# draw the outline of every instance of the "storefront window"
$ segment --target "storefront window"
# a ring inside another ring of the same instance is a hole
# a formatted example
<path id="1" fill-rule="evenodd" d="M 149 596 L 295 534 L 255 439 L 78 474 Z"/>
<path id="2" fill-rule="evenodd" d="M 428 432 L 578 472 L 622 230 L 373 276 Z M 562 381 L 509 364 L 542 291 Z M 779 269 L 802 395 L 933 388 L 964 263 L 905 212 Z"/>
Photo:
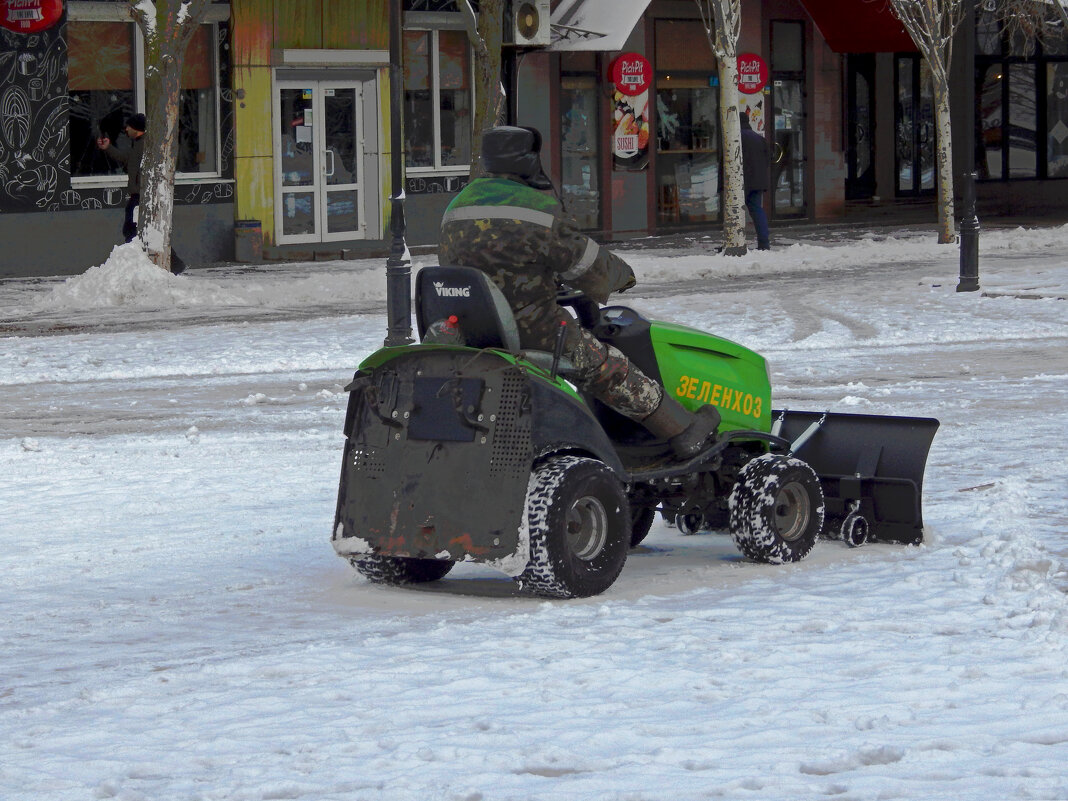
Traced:
<path id="1" fill-rule="evenodd" d="M 711 222 L 718 218 L 720 211 L 720 169 L 717 89 L 708 85 L 708 79 L 665 76 L 658 81 L 656 98 L 657 108 L 658 180 L 660 202 L 658 206 L 659 222 Z"/>
<path id="2" fill-rule="evenodd" d="M 979 136 L 977 172 L 980 178 L 997 179 L 1002 177 L 1003 120 L 1002 87 L 1003 77 L 1001 64 L 986 67 L 976 96 L 979 104 L 978 117 Z"/>
<path id="3" fill-rule="evenodd" d="M 123 135 L 125 120 L 136 111 L 145 111 L 138 87 L 143 85 L 144 66 L 137 57 L 137 29 L 134 23 L 76 20 L 67 25 L 70 165 L 72 178 L 123 174 L 125 168 L 97 149 L 96 138 L 107 135 L 120 149 L 129 147 L 129 141 Z M 177 174 L 218 173 L 218 72 L 215 55 L 215 25 L 203 25 L 195 34 L 184 56 L 179 107 Z"/>
<path id="4" fill-rule="evenodd" d="M 1059 178 L 1068 177 L 1068 62 L 1048 63 L 1046 71 L 1048 91 L 1046 144 L 1048 164 L 1047 175 L 1051 178 Z"/>
<path id="5" fill-rule="evenodd" d="M 598 108 L 601 98 L 597 88 L 597 75 L 562 76 L 560 98 L 561 156 L 561 170 L 562 174 L 561 199 L 565 210 L 578 226 L 586 231 L 600 229 L 600 209 L 601 205 Z"/>
<path id="6" fill-rule="evenodd" d="M 470 49 L 464 32 L 452 30 L 405 30 L 404 35 L 404 65 L 406 166 L 414 170 L 450 167 L 468 168 L 471 158 L 473 102 Z"/>
<path id="7" fill-rule="evenodd" d="M 1011 64 L 1009 71 L 1009 178 L 1032 178 L 1036 176 L 1037 158 L 1037 136 L 1035 111 L 1036 97 L 1034 64 Z"/>
<path id="8" fill-rule="evenodd" d="M 721 210 L 718 83 L 715 59 L 702 26 L 694 21 L 659 19 L 655 26 L 656 106 L 657 223 L 662 225 L 715 222 L 719 218 Z"/>
<path id="9" fill-rule="evenodd" d="M 976 109 L 977 125 L 976 170 L 981 179 L 1002 180 L 1037 178 L 1068 178 L 1068 62 L 1064 38 L 1047 38 L 1033 48 L 1020 41 L 1009 43 L 994 21 L 989 21 L 979 33 L 976 73 Z"/>
<path id="10" fill-rule="evenodd" d="M 109 175 L 123 173 L 122 166 L 105 156 L 96 146 L 96 139 L 104 135 L 120 146 L 129 146 L 121 135 L 126 118 L 134 112 L 134 26 L 126 23 L 112 22 L 70 22 L 67 29 L 69 105 L 69 134 L 72 176 Z"/>
<path id="11" fill-rule="evenodd" d="M 467 166 L 471 159 L 472 116 L 473 108 L 471 86 L 471 67 L 467 34 L 461 31 L 440 31 L 439 36 L 440 78 L 439 109 L 440 113 L 440 132 L 439 161 L 442 166 Z"/>
<path id="12" fill-rule="evenodd" d="M 179 127 L 177 165 L 177 173 L 217 172 L 218 168 L 217 148 L 217 96 L 215 82 L 216 69 L 214 31 L 213 26 L 203 25 L 196 31 L 187 48 L 183 64 L 179 109 Z"/>
<path id="13" fill-rule="evenodd" d="M 804 49 L 803 45 L 804 33 L 803 24 L 793 21 L 773 21 L 771 25 L 772 51 L 772 58 L 771 69 L 776 72 L 787 72 L 800 73 L 804 71 Z"/>
<path id="14" fill-rule="evenodd" d="M 1002 44 L 1000 26 L 994 11 L 980 8 L 976 10 L 976 52 L 985 55 L 1000 55 Z"/>

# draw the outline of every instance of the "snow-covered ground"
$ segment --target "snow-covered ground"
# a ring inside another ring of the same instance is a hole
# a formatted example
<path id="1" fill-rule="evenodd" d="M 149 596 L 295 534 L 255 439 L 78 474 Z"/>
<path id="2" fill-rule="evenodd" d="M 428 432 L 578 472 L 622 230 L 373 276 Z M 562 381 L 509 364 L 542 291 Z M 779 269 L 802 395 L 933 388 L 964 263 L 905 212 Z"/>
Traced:
<path id="1" fill-rule="evenodd" d="M 686 249 L 623 248 L 641 283 L 622 299 L 654 317 L 698 326 L 752 346 L 770 358 L 778 406 L 938 417 L 942 424 L 931 451 L 924 489 L 925 545 L 820 543 L 802 564 L 775 567 L 744 562 L 719 532 L 687 537 L 659 521 L 608 593 L 588 600 L 552 602 L 520 595 L 509 580 L 485 567 L 461 564 L 442 582 L 412 590 L 369 585 L 335 556 L 329 540 L 341 454 L 345 382 L 385 335 L 383 265 L 379 260 L 196 270 L 173 278 L 119 248 L 108 262 L 72 279 L 0 282 L 0 798 L 44 800 L 378 799 L 404 801 L 783 799 L 1068 799 L 1068 462 L 1068 227 L 983 232 L 979 293 L 957 293 L 957 250 L 934 245 L 932 234 L 809 239 L 737 260 L 718 256 L 698 237 Z"/>

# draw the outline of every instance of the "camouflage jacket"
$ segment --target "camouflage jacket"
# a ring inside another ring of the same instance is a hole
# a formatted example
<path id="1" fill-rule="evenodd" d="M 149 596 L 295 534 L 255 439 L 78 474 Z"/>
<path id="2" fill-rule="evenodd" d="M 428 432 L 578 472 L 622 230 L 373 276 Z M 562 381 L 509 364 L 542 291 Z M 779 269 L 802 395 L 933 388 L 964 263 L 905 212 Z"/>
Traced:
<path id="1" fill-rule="evenodd" d="M 636 283 L 633 272 L 627 263 L 580 232 L 566 218 L 558 201 L 549 194 L 529 187 L 519 179 L 496 176 L 473 180 L 450 203 L 442 219 L 439 258 L 442 264 L 471 266 L 486 272 L 502 290 L 515 311 L 538 299 L 555 299 L 558 282 L 582 291 L 600 303 L 605 303 L 610 293 L 632 287 Z"/>

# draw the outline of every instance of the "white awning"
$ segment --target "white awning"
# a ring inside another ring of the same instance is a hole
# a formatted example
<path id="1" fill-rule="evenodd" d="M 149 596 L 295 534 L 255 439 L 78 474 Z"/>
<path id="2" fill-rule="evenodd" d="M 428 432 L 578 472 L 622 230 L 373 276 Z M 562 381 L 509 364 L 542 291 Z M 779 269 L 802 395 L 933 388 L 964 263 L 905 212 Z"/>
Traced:
<path id="1" fill-rule="evenodd" d="M 550 23 L 552 42 L 546 49 L 550 51 L 617 51 L 623 48 L 627 39 L 649 4 L 651 0 L 562 0 L 551 13 Z"/>

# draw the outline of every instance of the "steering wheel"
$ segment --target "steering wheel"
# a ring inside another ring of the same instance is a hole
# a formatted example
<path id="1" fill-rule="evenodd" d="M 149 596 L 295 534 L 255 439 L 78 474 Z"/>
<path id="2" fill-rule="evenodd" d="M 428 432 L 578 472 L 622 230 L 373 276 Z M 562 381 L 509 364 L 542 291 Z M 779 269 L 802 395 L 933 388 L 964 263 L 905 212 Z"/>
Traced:
<path id="1" fill-rule="evenodd" d="M 599 304 L 587 296 L 583 291 L 572 288 L 558 283 L 556 300 L 558 305 L 571 307 L 577 315 L 580 323 L 584 328 L 593 329 L 600 321 L 601 317 Z"/>

